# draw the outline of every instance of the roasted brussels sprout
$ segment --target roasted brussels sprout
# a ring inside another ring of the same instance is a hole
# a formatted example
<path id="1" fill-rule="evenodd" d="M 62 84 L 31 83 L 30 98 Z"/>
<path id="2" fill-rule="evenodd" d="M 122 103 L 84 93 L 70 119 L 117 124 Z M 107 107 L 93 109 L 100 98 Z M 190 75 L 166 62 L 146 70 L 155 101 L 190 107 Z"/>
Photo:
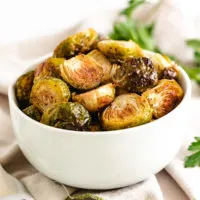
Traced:
<path id="1" fill-rule="evenodd" d="M 159 118 L 165 115 L 175 108 L 180 102 L 182 99 L 184 94 L 182 89 L 178 83 L 174 80 L 171 80 L 164 79 L 160 80 L 157 86 L 143 93 L 142 96 L 148 100 L 150 105 L 153 109 L 153 114 L 155 118 Z"/>
<path id="2" fill-rule="evenodd" d="M 163 78 L 163 74 L 165 69 L 172 68 L 175 70 L 176 69 L 176 65 L 174 61 L 170 60 L 168 56 L 162 55 L 158 53 L 152 52 L 147 50 L 143 50 L 144 56 L 145 57 L 150 58 L 158 72 L 159 79 Z M 173 76 L 175 75 L 174 73 Z"/>
<path id="3" fill-rule="evenodd" d="M 105 130 L 113 130 L 120 129 L 137 126 L 151 121 L 152 117 L 152 109 L 149 104 L 146 98 L 145 98 L 134 93 L 130 93 L 128 94 L 120 95 L 114 100 L 110 106 L 109 106 L 103 111 L 101 119 L 102 125 Z"/>
<path id="4" fill-rule="evenodd" d="M 19 77 L 15 85 L 15 91 L 17 100 L 19 104 L 20 109 L 21 108 L 24 108 L 28 106 L 29 104 L 29 100 L 31 91 L 33 84 L 34 75 L 34 71 L 29 71 L 31 72 L 28 72 Z"/>
<path id="5" fill-rule="evenodd" d="M 24 109 L 23 110 L 24 113 L 31 118 L 37 121 L 40 121 L 41 119 L 42 114 L 38 108 L 36 106 L 32 105 Z"/>
<path id="6" fill-rule="evenodd" d="M 110 83 L 111 84 L 107 84 L 100 87 L 87 92 L 72 96 L 72 100 L 80 103 L 90 112 L 95 112 L 108 105 L 114 100 L 115 96 L 115 89 L 114 85 Z"/>
<path id="7" fill-rule="evenodd" d="M 101 66 L 103 70 L 103 76 L 101 82 L 103 83 L 107 83 L 111 81 L 110 73 L 111 71 L 112 66 L 110 62 L 108 60 L 101 52 L 97 50 L 94 50 L 92 51 L 87 55 L 93 58 L 97 64 Z"/>
<path id="8" fill-rule="evenodd" d="M 66 102 L 69 100 L 70 96 L 70 91 L 66 83 L 59 79 L 51 77 L 46 77 L 40 79 L 35 82 L 32 88 L 30 99 L 31 103 L 36 106 L 39 110 L 43 112 L 44 111 L 50 106 L 55 103 L 59 103 Z"/>
<path id="9" fill-rule="evenodd" d="M 178 77 L 178 69 L 174 66 L 170 66 L 172 67 L 165 68 L 163 71 L 163 77 L 161 78 L 166 79 L 177 79 Z"/>
<path id="10" fill-rule="evenodd" d="M 103 70 L 102 69 L 90 56 L 82 54 L 65 61 L 64 63 L 65 64 L 60 66 L 62 78 L 73 87 L 77 89 L 84 90 L 91 89 L 97 87 L 100 83 L 102 79 L 103 74 Z"/>
<path id="11" fill-rule="evenodd" d="M 121 60 L 125 59 L 129 57 L 142 57 L 143 55 L 142 49 L 135 43 L 132 41 L 123 41 L 109 40 L 106 40 L 98 42 L 97 46 L 99 50 L 105 54 L 107 58 L 109 58 L 110 61 L 115 62 L 119 60 Z"/>
<path id="12" fill-rule="evenodd" d="M 94 123 L 92 124 L 90 124 L 89 128 L 88 126 L 88 131 L 94 132 L 101 131 L 101 127 L 99 123 L 95 123 L 97 124 Z"/>
<path id="13" fill-rule="evenodd" d="M 52 77 L 61 78 L 60 69 L 60 65 L 63 65 L 65 60 L 66 59 L 60 58 L 50 58 L 48 59 L 44 62 L 38 65 L 35 71 L 35 79 L 33 80 L 38 80 L 39 78 L 44 77 L 50 76 Z"/>
<path id="14" fill-rule="evenodd" d="M 130 92 L 137 92 L 139 93 L 144 91 L 155 86 L 158 82 L 158 74 L 153 64 L 150 59 L 146 58 L 142 57 L 144 58 L 129 58 L 122 62 L 121 66 L 117 65 L 113 65 L 112 72 L 112 77 L 113 81 L 116 85 L 125 89 L 129 91 Z"/>
<path id="15" fill-rule="evenodd" d="M 130 93 L 124 88 L 122 88 L 117 86 L 115 89 L 116 91 L 116 96 L 120 96 L 119 95 Z"/>
<path id="16" fill-rule="evenodd" d="M 98 34 L 95 30 L 90 28 L 86 30 L 75 34 L 69 37 L 63 41 L 58 45 L 54 51 L 54 57 L 63 58 L 70 58 L 80 53 L 85 53 L 89 52 L 92 48 L 92 46 L 96 43 L 98 38 Z"/>
<path id="17" fill-rule="evenodd" d="M 81 104 L 77 103 L 68 102 L 66 103 L 60 103 L 52 105 L 52 107 L 50 107 L 44 112 L 42 117 L 41 122 L 47 125 L 53 126 L 59 128 L 67 129 L 72 130 L 83 130 L 87 129 L 90 124 L 90 117 L 89 113 Z"/>

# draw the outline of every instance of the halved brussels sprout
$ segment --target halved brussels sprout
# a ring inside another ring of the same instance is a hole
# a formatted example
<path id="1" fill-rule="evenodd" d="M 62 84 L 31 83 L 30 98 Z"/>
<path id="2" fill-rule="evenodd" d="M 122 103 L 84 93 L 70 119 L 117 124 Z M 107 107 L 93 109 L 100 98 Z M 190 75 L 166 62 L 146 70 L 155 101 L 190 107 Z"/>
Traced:
<path id="1" fill-rule="evenodd" d="M 87 92 L 72 96 L 72 100 L 80 103 L 90 112 L 95 112 L 108 105 L 114 100 L 115 96 L 115 89 L 114 85 L 110 83 L 111 84 L 107 84 L 100 87 Z"/>
<path id="2" fill-rule="evenodd" d="M 163 79 L 161 80 L 160 80 L 157 86 L 143 93 L 142 96 L 148 100 L 150 102 L 149 103 L 153 109 L 153 114 L 155 118 L 159 118 L 165 115 L 175 108 L 181 101 L 183 97 L 184 93 L 182 89 L 178 83 L 174 80 L 171 80 Z"/>
<path id="3" fill-rule="evenodd" d="M 41 113 L 39 109 L 37 107 L 33 105 L 30 106 L 24 109 L 23 110 L 24 113 L 31 118 L 37 121 L 40 121 L 41 119 L 42 114 Z"/>
<path id="4" fill-rule="evenodd" d="M 103 52 L 106 56 L 108 58 L 113 62 L 117 62 L 116 61 L 125 59 L 129 57 L 141 57 L 143 56 L 143 52 L 141 48 L 135 43 L 132 41 L 125 41 L 109 40 L 106 40 L 98 42 L 97 46 L 101 52 Z"/>
<path id="5" fill-rule="evenodd" d="M 86 53 L 90 51 L 95 43 L 96 43 L 98 38 L 98 34 L 94 29 L 90 28 L 86 30 L 75 34 L 67 38 L 58 45 L 54 51 L 54 57 L 63 58 L 70 58 L 80 53 Z"/>
<path id="6" fill-rule="evenodd" d="M 70 91 L 66 83 L 59 79 L 51 77 L 45 77 L 40 79 L 35 82 L 32 88 L 30 99 L 31 103 L 36 106 L 39 110 L 43 112 L 44 111 L 50 106 L 55 103 L 67 102 L 69 100 L 70 96 Z"/>
<path id="7" fill-rule="evenodd" d="M 33 80 L 37 80 L 42 77 L 50 77 L 50 76 L 52 77 L 61 78 L 60 67 L 60 65 L 63 65 L 65 59 L 61 58 L 50 58 L 48 59 L 44 62 L 38 65 L 35 71 L 35 79 Z"/>
<path id="8" fill-rule="evenodd" d="M 60 103 L 52 105 L 52 107 L 49 107 L 43 114 L 41 121 L 41 123 L 59 128 L 61 128 L 71 130 L 85 130 L 89 126 L 91 118 L 89 113 L 81 104 L 77 103 L 68 102 L 66 103 Z"/>
<path id="9" fill-rule="evenodd" d="M 159 78 L 160 80 L 163 76 L 164 70 L 168 68 L 171 68 L 176 69 L 176 63 L 173 61 L 168 57 L 164 55 L 162 55 L 158 53 L 152 52 L 147 50 L 143 50 L 144 56 L 145 57 L 150 58 L 158 72 Z"/>
<path id="10" fill-rule="evenodd" d="M 83 90 L 92 89 L 96 87 L 100 84 L 103 74 L 103 70 L 102 69 L 90 56 L 82 54 L 65 61 L 64 63 L 65 64 L 60 66 L 62 78 L 74 88 Z"/>
<path id="11" fill-rule="evenodd" d="M 15 92 L 17 100 L 19 104 L 20 109 L 21 108 L 24 108 L 28 106 L 29 104 L 30 95 L 33 84 L 34 75 L 34 71 L 29 71 L 31 72 L 26 72 L 28 73 L 21 75 L 23 76 L 20 76 L 16 82 L 15 87 Z"/>
<path id="12" fill-rule="evenodd" d="M 158 73 L 150 59 L 146 58 L 142 57 L 144 58 L 131 58 L 127 59 L 119 65 L 113 65 L 112 72 L 111 71 L 113 81 L 116 85 L 125 89 L 129 91 L 130 92 L 142 92 L 154 86 L 158 83 Z"/>
<path id="13" fill-rule="evenodd" d="M 105 130 L 113 130 L 126 128 L 141 125 L 151 121 L 152 117 L 152 109 L 149 104 L 147 100 L 147 99 L 134 93 L 130 93 L 128 94 L 120 95 L 114 100 L 110 106 L 109 106 L 103 111 L 101 119 L 102 125 Z"/>
<path id="14" fill-rule="evenodd" d="M 111 81 L 110 73 L 111 71 L 112 66 L 108 59 L 99 51 L 98 50 L 94 50 L 92 51 L 87 55 L 93 58 L 97 64 L 101 66 L 103 70 L 103 76 L 101 82 L 103 83 L 107 83 Z"/>

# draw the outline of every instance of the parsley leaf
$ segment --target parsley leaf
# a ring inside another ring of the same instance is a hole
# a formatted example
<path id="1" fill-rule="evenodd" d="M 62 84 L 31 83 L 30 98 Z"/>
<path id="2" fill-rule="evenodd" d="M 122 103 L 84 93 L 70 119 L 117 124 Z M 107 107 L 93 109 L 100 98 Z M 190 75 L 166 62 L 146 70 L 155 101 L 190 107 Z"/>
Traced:
<path id="1" fill-rule="evenodd" d="M 188 149 L 189 151 L 193 152 L 193 154 L 189 156 L 187 156 L 185 162 L 185 166 L 186 168 L 191 167 L 200 166 L 200 137 L 195 137 L 195 142 L 192 142 Z"/>
<path id="2" fill-rule="evenodd" d="M 188 39 L 190 40 L 186 40 L 187 45 L 194 49 L 196 51 L 200 52 L 200 40 L 198 39 Z"/>
<path id="3" fill-rule="evenodd" d="M 145 0 L 129 0 L 129 4 L 128 7 L 121 11 L 121 14 L 127 16 L 125 17 L 131 18 L 133 12 L 137 7 L 145 2 Z"/>

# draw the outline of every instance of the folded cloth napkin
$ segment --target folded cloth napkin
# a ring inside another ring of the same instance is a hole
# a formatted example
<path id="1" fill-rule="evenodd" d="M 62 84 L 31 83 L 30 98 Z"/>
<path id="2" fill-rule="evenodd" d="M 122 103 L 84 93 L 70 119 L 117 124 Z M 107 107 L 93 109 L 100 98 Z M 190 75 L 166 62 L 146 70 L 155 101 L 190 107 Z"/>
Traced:
<path id="1" fill-rule="evenodd" d="M 49 179 L 38 172 L 28 163 L 19 149 L 12 133 L 11 125 L 7 102 L 7 97 L 0 95 L 0 164 L 0 195 L 1 199 L 24 199 L 28 200 L 33 198 L 37 200 L 60 200 L 74 195 L 82 199 L 88 195 L 94 198 L 98 197 L 107 200 L 123 199 L 140 200 L 162 200 L 163 198 L 158 182 L 154 176 L 143 182 L 138 184 L 121 189 L 101 192 L 89 191 L 83 191 L 65 186 L 59 184 Z M 197 37 L 200 32 L 196 25 L 200 20 L 199 13 L 196 12 L 195 1 L 190 5 L 189 1 L 171 0 L 164 0 L 163 3 L 155 16 L 158 22 L 156 26 L 156 32 L 157 40 L 161 48 L 169 53 L 174 51 L 181 60 L 186 61 L 191 60 L 192 51 L 185 47 L 183 39 L 191 37 Z M 64 30 L 55 32 L 48 35 L 46 37 L 42 36 L 13 43 L 0 45 L 0 93 L 6 94 L 9 83 L 25 69 L 30 64 L 48 55 L 57 43 L 68 35 L 80 29 L 77 22 L 77 26 Z M 166 171 L 170 174 L 183 190 L 186 192 L 190 199 L 200 200 L 200 193 L 198 190 L 198 180 L 200 180 L 200 168 L 186 169 L 183 166 L 184 158 L 187 154 L 187 147 L 194 135 L 196 136 L 200 135 L 198 132 L 200 125 L 198 122 L 200 110 L 199 106 L 200 98 L 200 88 L 195 85 L 192 99 L 189 106 L 186 114 L 192 116 L 188 122 L 191 128 L 188 132 L 188 135 L 179 153 L 171 163 L 166 167 Z M 85 21 L 81 28 L 90 26 L 95 28 L 102 33 L 108 32 L 111 28 L 111 24 L 116 15 L 116 11 L 110 12 L 99 12 L 94 16 L 90 16 L 90 20 Z M 183 24 L 183 21 L 188 22 L 193 19 L 192 31 L 187 31 L 188 24 Z M 192 6 L 192 14 L 187 12 L 189 6 Z M 168 43 L 165 42 L 168 37 Z M 187 200 L 185 198 L 179 200 Z"/>

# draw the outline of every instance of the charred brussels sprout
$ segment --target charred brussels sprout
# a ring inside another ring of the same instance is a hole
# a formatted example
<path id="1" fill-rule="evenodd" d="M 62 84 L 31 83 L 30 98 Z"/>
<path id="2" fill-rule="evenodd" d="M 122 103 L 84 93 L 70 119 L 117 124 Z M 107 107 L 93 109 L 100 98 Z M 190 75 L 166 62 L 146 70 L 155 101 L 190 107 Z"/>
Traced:
<path id="1" fill-rule="evenodd" d="M 123 41 L 109 40 L 105 40 L 103 41 L 99 41 L 97 45 L 99 50 L 106 55 L 106 57 L 110 59 L 112 62 L 116 62 L 116 61 L 125 59 L 129 57 L 142 57 L 143 55 L 142 49 L 135 43 L 131 41 Z"/>
<path id="2" fill-rule="evenodd" d="M 180 102 L 182 99 L 184 94 L 182 89 L 178 83 L 174 80 L 170 80 L 164 79 L 158 82 L 160 83 L 155 87 L 143 93 L 142 96 L 148 100 L 150 102 L 149 103 L 153 109 L 153 114 L 155 118 L 159 118 L 165 115 L 175 108 Z"/>
<path id="3" fill-rule="evenodd" d="M 24 108 L 28 106 L 29 104 L 30 95 L 33 84 L 34 75 L 34 71 L 31 71 L 19 77 L 15 85 L 15 91 L 17 100 L 19 104 L 20 109 L 21 108 Z"/>
<path id="4" fill-rule="evenodd" d="M 170 66 L 172 67 L 165 68 L 163 71 L 163 77 L 161 78 L 166 79 L 177 79 L 178 77 L 178 69 L 174 66 Z"/>
<path id="5" fill-rule="evenodd" d="M 35 77 L 34 81 L 37 80 L 42 77 L 51 77 L 49 76 L 54 77 L 61 78 L 60 70 L 60 66 L 64 64 L 64 60 L 66 59 L 58 58 L 50 58 L 48 59 L 44 62 L 37 66 L 37 67 L 35 71 Z"/>
<path id="6" fill-rule="evenodd" d="M 128 93 L 130 94 L 126 94 L 118 96 L 112 103 L 112 104 L 103 111 L 101 119 L 102 125 L 105 130 L 113 130 L 120 129 L 137 126 L 151 121 L 152 117 L 152 110 L 148 102 L 145 98 L 134 93 Z"/>
<path id="7" fill-rule="evenodd" d="M 173 71 L 175 71 L 177 71 L 176 67 L 176 66 L 175 62 L 169 59 L 170 58 L 164 55 L 162 55 L 158 53 L 150 52 L 152 51 L 143 50 L 144 56 L 150 59 L 153 63 L 158 72 L 159 79 L 162 79 L 164 74 L 165 69 L 166 70 L 171 74 L 169 75 L 175 77 L 177 76 L 177 72 L 176 73 L 175 75 L 175 72 L 173 74 L 168 71 L 168 68 L 172 69 L 173 67 Z M 166 71 L 165 74 L 167 73 Z"/>
<path id="8" fill-rule="evenodd" d="M 90 117 L 89 113 L 81 104 L 77 103 L 68 102 L 66 103 L 54 104 L 53 106 L 49 108 L 44 112 L 42 117 L 41 122 L 47 125 L 53 126 L 59 128 L 67 129 L 72 130 L 86 130 L 90 123 Z"/>
<path id="9" fill-rule="evenodd" d="M 65 64 L 61 66 L 61 74 L 63 79 L 73 87 L 77 89 L 84 90 L 91 89 L 97 87 L 100 83 L 103 75 L 103 71 L 102 69 L 90 56 L 82 54 L 65 61 L 64 63 Z"/>
<path id="10" fill-rule="evenodd" d="M 87 55 L 93 58 L 98 65 L 102 67 L 103 71 L 103 76 L 101 82 L 103 83 L 107 83 L 111 81 L 110 73 L 111 71 L 112 66 L 110 62 L 108 60 L 101 52 L 97 50 L 94 50 L 92 51 Z"/>
<path id="11" fill-rule="evenodd" d="M 80 103 L 90 112 L 95 112 L 108 105 L 114 100 L 115 96 L 115 87 L 111 83 L 100 87 L 87 92 L 72 96 L 72 100 Z"/>
<path id="12" fill-rule="evenodd" d="M 32 105 L 28 107 L 23 110 L 24 113 L 31 118 L 37 121 L 40 121 L 41 119 L 41 117 L 42 115 L 40 111 L 36 106 Z"/>
<path id="13" fill-rule="evenodd" d="M 32 88 L 30 99 L 31 103 L 36 106 L 39 110 L 43 112 L 44 111 L 50 106 L 55 103 L 67 102 L 69 100 L 70 96 L 70 91 L 66 83 L 59 79 L 51 77 L 44 77 L 46 78 L 42 78 L 35 82 Z"/>
<path id="14" fill-rule="evenodd" d="M 98 34 L 95 30 L 90 28 L 82 32 L 77 33 L 69 37 L 63 41 L 58 45 L 54 51 L 54 57 L 63 58 L 70 58 L 80 53 L 86 53 L 90 51 L 95 43 L 96 43 L 98 38 Z"/>
<path id="15" fill-rule="evenodd" d="M 142 92 L 154 86 L 158 83 L 158 75 L 156 69 L 155 69 L 153 64 L 150 59 L 146 58 L 130 58 L 125 60 L 125 61 L 121 63 L 121 66 L 117 65 L 117 68 L 115 64 L 113 67 L 112 72 L 112 77 L 113 81 L 116 85 L 125 89 L 129 91 L 130 92 Z"/>

